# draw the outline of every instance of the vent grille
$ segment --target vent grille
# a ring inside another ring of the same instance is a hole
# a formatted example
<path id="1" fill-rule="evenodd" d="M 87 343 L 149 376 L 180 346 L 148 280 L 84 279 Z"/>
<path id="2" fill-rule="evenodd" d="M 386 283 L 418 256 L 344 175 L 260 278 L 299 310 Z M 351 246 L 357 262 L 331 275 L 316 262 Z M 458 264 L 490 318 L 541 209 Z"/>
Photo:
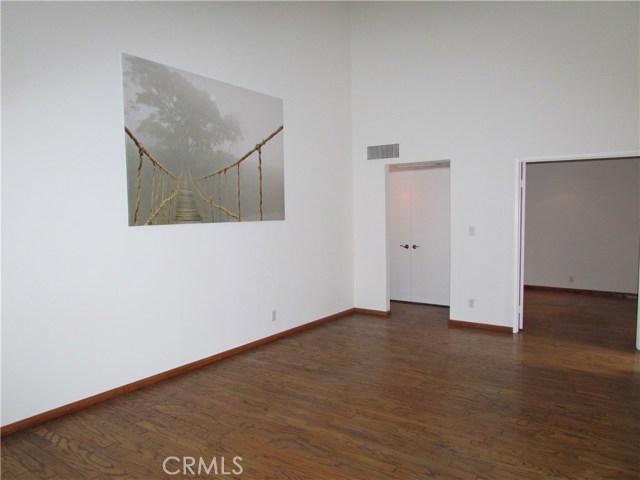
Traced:
<path id="1" fill-rule="evenodd" d="M 399 158 L 399 144 L 390 144 L 386 145 L 371 146 L 367 147 L 367 159 L 370 160 L 384 159 L 395 158 Z"/>

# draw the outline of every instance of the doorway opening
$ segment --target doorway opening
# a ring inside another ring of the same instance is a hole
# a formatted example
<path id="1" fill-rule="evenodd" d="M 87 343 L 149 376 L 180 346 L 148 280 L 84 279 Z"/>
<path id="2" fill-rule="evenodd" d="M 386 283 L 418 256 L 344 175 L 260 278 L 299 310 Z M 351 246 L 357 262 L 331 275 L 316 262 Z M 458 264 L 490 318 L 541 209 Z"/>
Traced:
<path id="1" fill-rule="evenodd" d="M 448 307 L 450 303 L 450 256 L 451 234 L 450 191 L 450 161 L 443 161 L 388 165 L 387 170 L 387 258 L 388 300 L 444 306 Z"/>
<path id="2" fill-rule="evenodd" d="M 517 160 L 519 200 L 517 215 L 518 262 L 516 311 L 514 333 L 525 328 L 524 307 L 526 285 L 528 293 L 532 290 L 630 296 L 636 299 L 639 290 L 638 279 L 640 266 L 638 262 L 640 242 L 639 221 L 640 157 L 637 152 L 619 154 L 549 159 Z M 640 328 L 636 329 L 636 348 L 640 349 Z M 636 323 L 640 326 L 640 314 L 636 308 Z"/>

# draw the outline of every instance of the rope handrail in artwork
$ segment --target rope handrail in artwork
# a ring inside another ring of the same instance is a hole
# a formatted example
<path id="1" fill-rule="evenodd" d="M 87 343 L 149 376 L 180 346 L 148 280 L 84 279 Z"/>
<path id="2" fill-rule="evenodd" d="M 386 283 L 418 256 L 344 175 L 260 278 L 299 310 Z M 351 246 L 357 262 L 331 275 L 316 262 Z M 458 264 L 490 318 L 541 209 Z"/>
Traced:
<path id="1" fill-rule="evenodd" d="M 160 212 L 165 208 L 167 203 L 171 202 L 178 194 L 180 190 L 179 185 L 174 189 L 169 197 L 163 199 L 160 205 L 156 209 L 149 217 L 145 224 L 146 225 L 154 224 L 153 222 Z"/>
<path id="2" fill-rule="evenodd" d="M 191 182 L 196 192 L 201 199 L 206 202 L 209 203 L 212 208 L 215 208 L 225 213 L 228 217 L 233 218 L 240 221 L 240 217 L 229 210 L 223 206 L 215 202 L 214 200 L 207 197 L 203 194 L 198 186 L 195 182 L 195 179 L 191 178 Z"/>
<path id="3" fill-rule="evenodd" d="M 264 220 L 263 202 L 262 148 L 279 133 L 284 129 L 282 125 L 264 139 L 255 145 L 255 147 L 233 162 L 213 172 L 203 176 L 191 179 L 193 185 L 199 196 L 204 202 L 208 203 L 212 210 L 212 221 L 215 221 L 214 208 L 218 213 L 220 222 L 222 219 L 220 214 L 224 213 L 228 219 L 232 218 L 238 221 L 242 221 L 241 198 L 240 165 L 254 153 L 258 153 L 259 208 L 260 220 Z M 228 187 L 227 182 L 227 174 L 231 169 L 235 169 L 237 178 L 236 195 L 236 206 L 237 212 L 233 212 L 228 208 L 223 206 L 223 201 L 226 200 Z M 206 189 L 211 191 L 210 197 L 205 194 Z M 216 178 L 218 182 L 217 189 L 215 185 Z M 209 187 L 206 181 L 208 181 L 212 184 Z M 214 198 L 217 192 L 218 200 Z M 222 184 L 222 179 L 224 179 L 224 187 Z"/>
<path id="4" fill-rule="evenodd" d="M 180 177 L 173 174 L 156 159 L 151 154 L 125 125 L 125 132 L 138 148 L 137 183 L 135 197 L 135 206 L 133 224 L 138 226 L 138 219 L 141 206 L 141 196 L 144 158 L 147 158 L 151 164 L 152 170 L 150 182 L 150 193 L 148 197 L 148 206 L 149 216 L 143 225 L 149 225 L 153 223 L 161 212 L 165 222 L 171 219 L 172 202 L 177 196 L 181 188 L 180 181 Z M 155 174 L 158 169 L 158 175 Z"/>
<path id="5" fill-rule="evenodd" d="M 138 147 L 138 151 L 146 156 L 151 162 L 153 164 L 159 168 L 164 173 L 177 180 L 180 178 L 173 174 L 168 170 L 157 160 L 151 154 L 139 141 L 125 125 L 125 131 L 132 140 L 136 145 Z"/>
<path id="6" fill-rule="evenodd" d="M 203 180 L 223 173 L 232 168 L 236 167 L 245 160 L 252 154 L 259 151 L 265 144 L 283 130 L 283 126 L 281 126 L 260 142 L 251 150 L 244 155 L 239 159 L 228 165 L 214 172 L 201 177 L 195 178 L 196 181 Z"/>

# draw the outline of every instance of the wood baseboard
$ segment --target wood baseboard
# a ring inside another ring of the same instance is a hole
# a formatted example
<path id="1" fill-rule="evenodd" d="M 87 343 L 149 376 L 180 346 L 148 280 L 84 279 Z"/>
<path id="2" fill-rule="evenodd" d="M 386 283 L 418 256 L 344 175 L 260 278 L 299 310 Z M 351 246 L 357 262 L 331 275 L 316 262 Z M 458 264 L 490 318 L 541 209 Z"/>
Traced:
<path id="1" fill-rule="evenodd" d="M 431 303 L 416 302 L 400 300 L 393 300 L 392 298 L 391 303 L 396 303 L 412 305 L 419 305 L 436 307 L 445 308 L 450 308 L 450 305 L 437 304 Z"/>
<path id="2" fill-rule="evenodd" d="M 511 327 L 494 325 L 481 323 L 454 320 L 448 319 L 448 327 L 459 328 L 470 328 L 501 332 L 506 333 L 513 333 L 513 329 Z"/>
<path id="3" fill-rule="evenodd" d="M 360 308 L 354 308 L 354 313 L 358 314 L 371 315 L 378 316 L 387 317 L 391 315 L 391 311 L 385 311 L 368 309 Z"/>
<path id="4" fill-rule="evenodd" d="M 339 319 L 354 313 L 361 313 L 376 314 L 374 310 L 365 312 L 360 309 L 352 308 L 290 329 L 211 356 L 131 383 L 36 415 L 7 425 L 0 428 L 0 436 L 4 437 L 17 432 L 68 414 L 97 404 L 145 387 L 161 381 L 196 369 L 205 366 L 287 336 L 295 334 L 333 320 Z"/>
<path id="5" fill-rule="evenodd" d="M 525 285 L 523 289 L 531 291 L 540 291 L 564 293 L 574 293 L 592 296 L 599 296 L 630 299 L 634 300 L 638 299 L 638 294 L 617 292 L 603 291 L 579 289 L 575 289 L 558 287 L 541 286 L 533 285 Z"/>

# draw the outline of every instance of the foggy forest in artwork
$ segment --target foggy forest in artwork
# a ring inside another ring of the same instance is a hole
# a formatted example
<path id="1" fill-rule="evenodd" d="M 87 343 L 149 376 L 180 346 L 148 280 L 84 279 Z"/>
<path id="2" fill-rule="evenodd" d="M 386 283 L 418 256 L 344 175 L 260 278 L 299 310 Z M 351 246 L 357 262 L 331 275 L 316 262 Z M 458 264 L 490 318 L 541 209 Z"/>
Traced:
<path id="1" fill-rule="evenodd" d="M 284 218 L 283 106 L 281 99 L 190 73 L 137 57 L 123 54 L 124 109 L 129 213 L 129 225 L 145 225 L 280 220 Z"/>

